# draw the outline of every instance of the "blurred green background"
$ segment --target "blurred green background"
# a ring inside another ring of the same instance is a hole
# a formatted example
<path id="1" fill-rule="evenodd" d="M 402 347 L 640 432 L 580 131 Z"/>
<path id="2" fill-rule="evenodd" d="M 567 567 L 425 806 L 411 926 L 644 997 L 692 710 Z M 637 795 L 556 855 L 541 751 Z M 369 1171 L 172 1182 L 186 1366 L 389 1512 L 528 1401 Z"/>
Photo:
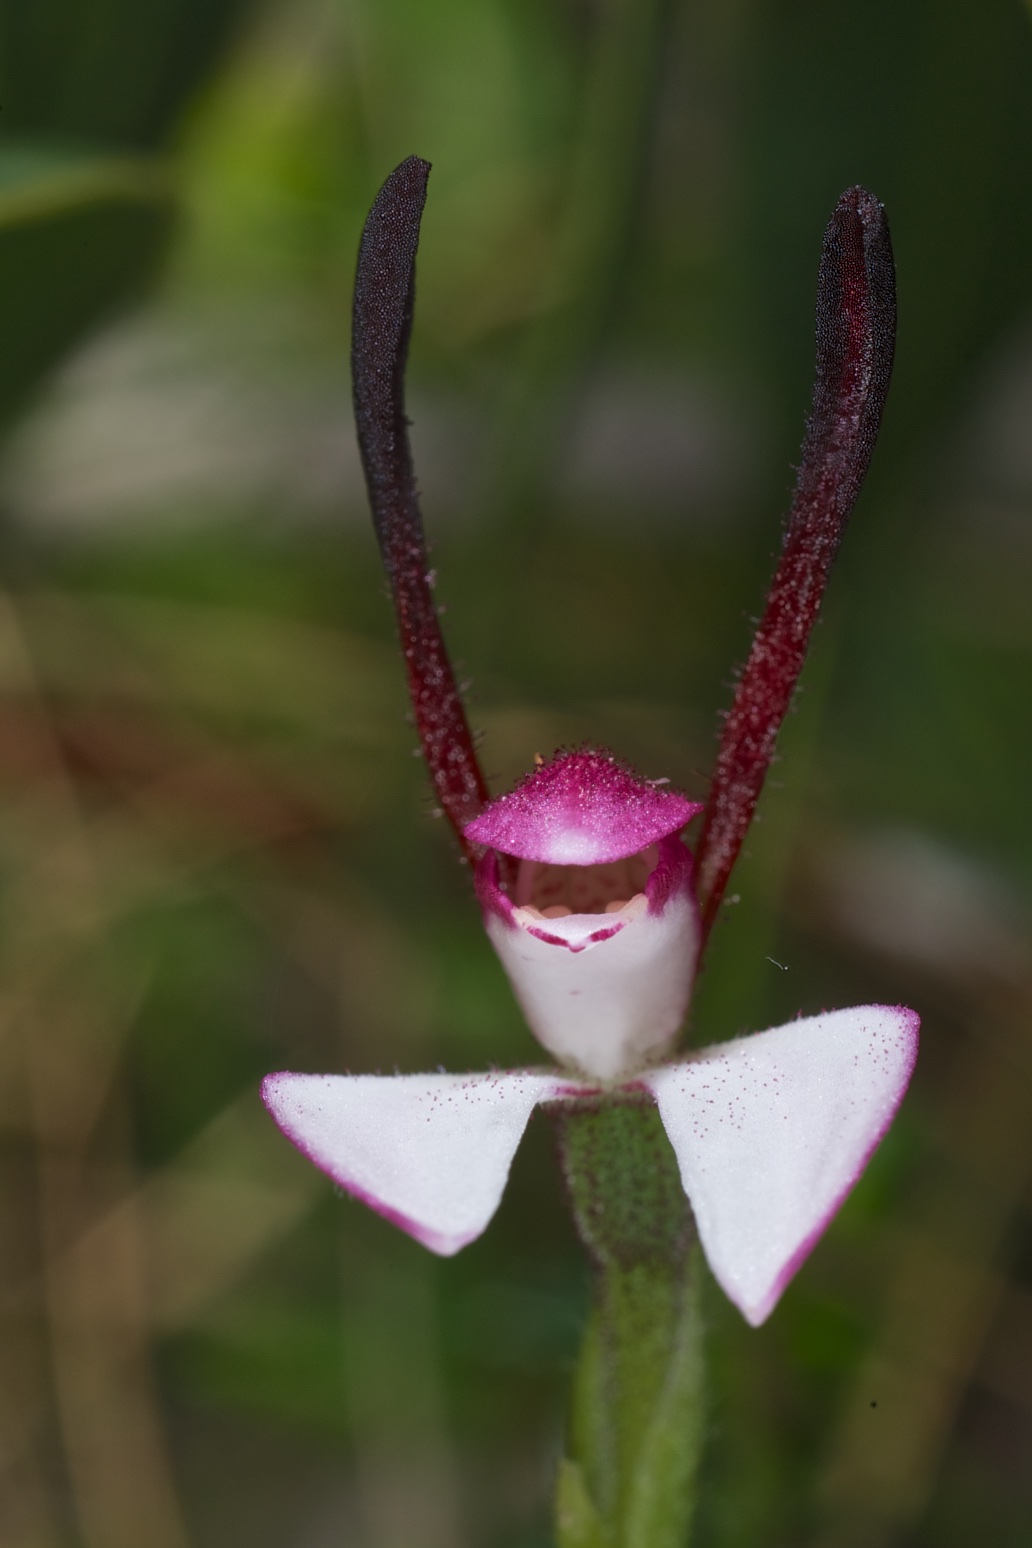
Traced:
<path id="1" fill-rule="evenodd" d="M 924 1015 L 923 1056 L 905 1109 L 867 1176 L 766 1327 L 753 1332 L 709 1289 L 713 1390 L 698 1543 L 706 1548 L 1019 1548 L 1032 1535 L 1032 958 L 1028 938 L 1032 844 L 1032 21 L 1017 0 L 442 0 L 0 0 L 0 545 L 0 1120 L 0 1541 L 18 1548 L 544 1548 L 570 1368 L 587 1293 L 543 1119 L 532 1124 L 501 1213 L 480 1243 L 442 1263 L 334 1191 L 279 1138 L 259 1107 L 256 1084 L 267 1069 L 473 1069 L 537 1057 L 487 943 L 452 842 L 430 815 L 354 450 L 346 363 L 354 256 L 363 214 L 387 171 L 412 151 L 434 162 L 420 261 L 409 413 L 448 629 L 496 789 L 553 747 L 588 737 L 702 795 L 723 707 L 769 575 L 811 388 L 813 299 L 821 230 L 841 189 L 862 181 L 887 203 L 900 267 L 900 348 L 884 434 L 831 590 L 804 686 L 698 995 L 691 1036 L 709 1041 L 856 1000 L 905 1001 Z"/>

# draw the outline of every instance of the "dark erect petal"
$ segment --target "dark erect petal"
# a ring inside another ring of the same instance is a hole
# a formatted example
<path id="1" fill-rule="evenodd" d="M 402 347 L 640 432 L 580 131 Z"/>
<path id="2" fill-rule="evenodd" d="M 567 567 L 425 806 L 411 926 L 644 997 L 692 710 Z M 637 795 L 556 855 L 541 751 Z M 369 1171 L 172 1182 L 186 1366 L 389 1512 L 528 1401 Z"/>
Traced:
<path id="1" fill-rule="evenodd" d="M 763 614 L 725 724 L 697 853 L 699 897 L 706 929 L 711 926 L 760 794 L 780 726 L 791 701 L 828 576 L 847 519 L 861 487 L 875 443 L 890 378 L 895 340 L 895 277 L 888 225 L 882 205 L 866 190 L 855 186 L 841 196 L 825 233 L 818 283 L 816 383 L 798 477 L 781 554 Z"/>
<path id="2" fill-rule="evenodd" d="M 488 799 L 461 697 L 443 639 L 434 600 L 405 419 L 404 374 L 413 315 L 416 253 L 430 165 L 414 155 L 402 163 L 384 183 L 368 216 L 360 244 L 353 311 L 352 364 L 354 404 L 359 443 L 376 532 L 393 599 L 417 727 L 437 799 L 462 840 L 463 827 Z"/>

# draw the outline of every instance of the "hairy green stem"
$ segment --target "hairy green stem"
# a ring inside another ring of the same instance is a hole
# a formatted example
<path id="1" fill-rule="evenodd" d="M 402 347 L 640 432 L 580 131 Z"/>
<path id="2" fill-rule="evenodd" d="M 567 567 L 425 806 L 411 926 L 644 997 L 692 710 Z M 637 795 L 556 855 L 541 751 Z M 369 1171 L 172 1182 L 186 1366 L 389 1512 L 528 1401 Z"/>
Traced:
<path id="1" fill-rule="evenodd" d="M 614 1098 L 558 1103 L 554 1110 L 564 1173 L 576 1224 L 595 1269 L 595 1296 L 575 1378 L 567 1451 L 560 1468 L 556 1503 L 558 1548 L 685 1548 L 690 1528 L 698 1457 L 703 1436 L 703 1367 L 699 1296 L 699 1255 L 692 1221 L 673 1154 L 650 1098 L 623 1093 Z"/>

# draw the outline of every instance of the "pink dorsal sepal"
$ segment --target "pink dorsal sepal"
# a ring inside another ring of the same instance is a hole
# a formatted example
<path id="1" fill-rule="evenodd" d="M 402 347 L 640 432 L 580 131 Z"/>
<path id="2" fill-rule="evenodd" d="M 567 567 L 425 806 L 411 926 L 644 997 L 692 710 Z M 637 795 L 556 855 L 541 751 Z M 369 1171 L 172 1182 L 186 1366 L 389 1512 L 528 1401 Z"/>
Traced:
<path id="1" fill-rule="evenodd" d="M 613 862 L 637 853 L 682 828 L 702 809 L 700 804 L 662 784 L 641 779 L 609 753 L 592 749 L 559 754 L 526 777 L 515 789 L 491 802 L 465 829 L 465 839 L 520 858 L 550 864 L 588 866 Z"/>

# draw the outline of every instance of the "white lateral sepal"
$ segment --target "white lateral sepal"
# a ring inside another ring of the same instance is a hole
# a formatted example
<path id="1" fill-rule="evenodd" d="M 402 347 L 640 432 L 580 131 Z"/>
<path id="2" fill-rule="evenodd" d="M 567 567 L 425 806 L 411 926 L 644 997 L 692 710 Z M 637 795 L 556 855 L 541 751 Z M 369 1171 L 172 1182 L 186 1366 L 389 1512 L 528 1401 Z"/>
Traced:
<path id="1" fill-rule="evenodd" d="M 857 1180 L 892 1119 L 907 1086 L 917 1052 L 918 1017 L 902 1007 L 866 1006 L 825 1013 L 709 1048 L 688 1059 L 644 1073 L 638 1078 L 653 1091 L 694 1212 L 702 1245 L 715 1278 L 752 1325 L 763 1322 Z"/>
<path id="2" fill-rule="evenodd" d="M 498 1208 L 516 1150 L 535 1104 L 572 1089 L 559 1072 L 514 1071 L 468 1075 L 430 1074 L 382 1076 L 275 1073 L 264 1079 L 261 1096 L 278 1126 L 299 1149 L 338 1184 L 437 1253 L 450 1256 L 481 1234 Z"/>

